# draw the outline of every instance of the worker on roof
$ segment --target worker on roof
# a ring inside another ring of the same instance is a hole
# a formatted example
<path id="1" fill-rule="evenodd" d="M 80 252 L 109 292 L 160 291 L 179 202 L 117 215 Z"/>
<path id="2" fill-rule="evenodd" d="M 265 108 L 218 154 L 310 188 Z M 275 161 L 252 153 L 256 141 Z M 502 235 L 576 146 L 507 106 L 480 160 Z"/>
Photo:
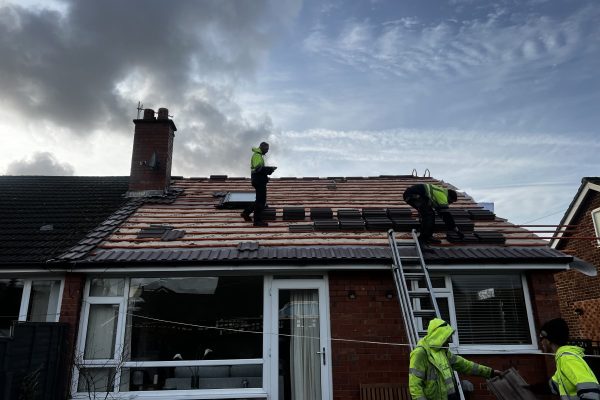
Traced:
<path id="1" fill-rule="evenodd" d="M 561 317 L 547 322 L 541 327 L 539 339 L 542 350 L 546 353 L 555 353 L 556 371 L 548 383 L 531 384 L 527 387 L 537 394 L 553 393 L 559 395 L 561 399 L 571 399 L 600 400 L 600 387 L 597 379 L 593 372 L 583 358 L 584 352 L 581 347 L 567 345 L 569 337 L 569 329 L 567 324 Z"/>
<path id="2" fill-rule="evenodd" d="M 427 335 L 418 342 L 417 346 L 410 354 L 409 379 L 409 389 L 412 400 L 456 400 L 460 398 L 457 392 L 454 379 L 454 370 L 463 373 L 485 377 L 499 376 L 501 372 L 465 359 L 452 353 L 448 348 L 448 344 L 451 340 L 454 330 L 451 326 L 442 319 L 434 318 L 429 322 Z"/>
<path id="3" fill-rule="evenodd" d="M 250 163 L 251 175 L 251 182 L 256 194 L 254 203 L 248 206 L 241 214 L 245 221 L 252 221 L 250 214 L 254 213 L 254 226 L 269 226 L 266 222 L 263 221 L 263 211 L 266 205 L 267 195 L 268 171 L 265 167 L 264 155 L 269 151 L 269 144 L 265 142 L 261 142 L 259 147 L 253 147 Z"/>
<path id="4" fill-rule="evenodd" d="M 420 223 L 419 236 L 419 241 L 421 245 L 434 244 L 441 244 L 440 240 L 433 238 L 433 234 L 435 225 L 435 215 L 436 211 L 440 214 L 446 226 L 447 230 L 453 231 L 462 239 L 464 236 L 457 227 L 453 217 L 447 210 L 449 205 L 457 201 L 457 192 L 451 189 L 447 189 L 441 186 L 430 184 L 416 184 L 406 189 L 403 195 L 404 201 L 417 210 L 419 214 Z"/>

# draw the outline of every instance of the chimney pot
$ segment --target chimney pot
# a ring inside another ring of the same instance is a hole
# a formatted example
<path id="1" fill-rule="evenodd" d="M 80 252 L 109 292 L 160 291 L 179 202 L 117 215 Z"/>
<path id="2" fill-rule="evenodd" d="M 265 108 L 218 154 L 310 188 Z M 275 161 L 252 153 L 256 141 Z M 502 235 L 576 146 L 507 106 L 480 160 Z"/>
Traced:
<path id="1" fill-rule="evenodd" d="M 168 119 L 168 109 L 166 108 L 159 108 L 158 111 L 158 120 L 163 120 Z"/>
<path id="2" fill-rule="evenodd" d="M 146 120 L 155 120 L 154 114 L 154 110 L 152 109 L 144 109 L 143 119 Z"/>

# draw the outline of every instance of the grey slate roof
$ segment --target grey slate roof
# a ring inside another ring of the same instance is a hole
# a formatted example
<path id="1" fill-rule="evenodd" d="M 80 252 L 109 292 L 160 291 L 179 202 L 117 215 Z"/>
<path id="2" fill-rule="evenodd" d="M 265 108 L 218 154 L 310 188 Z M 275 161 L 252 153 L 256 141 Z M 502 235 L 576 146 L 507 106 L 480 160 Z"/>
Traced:
<path id="1" fill-rule="evenodd" d="M 55 176 L 0 176 L 0 264 L 40 263 L 56 257 L 85 237 L 87 233 L 93 229 L 128 201 L 124 196 L 127 190 L 129 177 L 87 177 Z"/>
<path id="2" fill-rule="evenodd" d="M 261 247 L 250 244 L 241 244 L 238 248 L 172 249 L 129 250 L 125 249 L 107 250 L 101 251 L 87 259 L 87 264 L 108 263 L 125 266 L 134 266 L 154 264 L 208 264 L 250 262 L 305 262 L 309 261 L 328 262 L 343 262 L 386 263 L 391 262 L 391 255 L 388 247 L 371 246 L 361 247 L 340 246 L 300 247 Z M 508 262 L 541 263 L 554 263 L 558 264 L 570 262 L 573 258 L 548 247 L 450 247 L 448 248 L 432 248 L 433 252 L 424 254 L 427 263 L 449 264 L 464 263 L 504 263 Z M 405 252 L 411 249 L 400 249 Z"/>

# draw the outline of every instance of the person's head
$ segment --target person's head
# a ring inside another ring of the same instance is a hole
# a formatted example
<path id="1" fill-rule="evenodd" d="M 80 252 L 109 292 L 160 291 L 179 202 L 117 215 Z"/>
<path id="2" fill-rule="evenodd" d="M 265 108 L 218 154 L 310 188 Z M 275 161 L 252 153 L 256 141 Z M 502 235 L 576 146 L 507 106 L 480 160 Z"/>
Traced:
<path id="1" fill-rule="evenodd" d="M 452 189 L 448 189 L 448 202 L 449 204 L 454 203 L 457 201 L 457 193 L 456 191 Z"/>
<path id="2" fill-rule="evenodd" d="M 568 344 L 569 332 L 568 324 L 561 318 L 557 318 L 552 320 L 551 320 L 542 325 L 539 337 L 541 347 L 542 345 L 542 350 L 546 352 L 551 352 L 553 347 L 557 348 Z"/>
<path id="3" fill-rule="evenodd" d="M 266 154 L 269 150 L 269 144 L 266 142 L 261 142 L 259 146 L 260 150 L 261 150 L 262 154 Z"/>

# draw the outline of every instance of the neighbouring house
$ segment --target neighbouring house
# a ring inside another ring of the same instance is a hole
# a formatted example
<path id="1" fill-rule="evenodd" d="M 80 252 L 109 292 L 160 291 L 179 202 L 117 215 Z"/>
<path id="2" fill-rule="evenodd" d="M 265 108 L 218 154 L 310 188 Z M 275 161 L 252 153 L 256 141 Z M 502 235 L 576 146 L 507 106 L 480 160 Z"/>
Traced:
<path id="1" fill-rule="evenodd" d="M 58 273 L 64 283 L 60 318 L 75 335 L 70 382 L 72 398 L 81 399 L 109 396 L 127 399 L 360 399 L 360 385 L 407 383 L 409 350 L 393 280 L 387 230 L 394 227 L 400 240 L 419 224 L 413 211 L 402 201 L 402 192 L 410 185 L 423 182 L 451 185 L 435 179 L 404 175 L 369 177 L 279 177 L 269 181 L 267 215 L 269 226 L 257 228 L 242 220 L 240 210 L 254 198 L 249 178 L 219 175 L 185 179 L 170 176 L 175 125 L 163 108 L 155 119 L 153 110 L 145 110 L 144 118 L 135 120 L 135 135 L 127 202 L 86 233 L 83 238 L 43 267 L 24 265 L 10 270 L 11 278 L 25 277 L 34 267 L 44 274 Z M 458 352 L 475 361 L 501 369 L 515 367 L 530 382 L 544 381 L 552 369 L 551 360 L 539 353 L 536 332 L 542 322 L 561 315 L 553 274 L 567 269 L 573 257 L 548 247 L 545 241 L 484 209 L 465 193 L 451 207 L 458 224 L 467 233 L 465 242 L 457 243 L 452 236 L 446 236 L 440 220 L 437 235 L 444 243 L 425 255 L 442 314 L 457 330 L 452 344 Z M 483 379 L 473 378 L 476 399 L 492 399 Z M 413 291 L 424 290 L 421 281 L 412 282 Z"/>
<path id="2" fill-rule="evenodd" d="M 69 284 L 65 292 L 65 269 L 51 262 L 77 243 L 113 213 L 122 207 L 127 200 L 124 196 L 128 188 L 128 177 L 68 177 L 46 176 L 0 176 L 0 304 L 0 399 L 16 399 L 21 394 L 23 378 L 37 376 L 38 390 L 47 394 L 45 399 L 61 399 L 65 397 L 65 374 L 70 368 L 69 351 L 73 346 L 80 309 L 72 303 L 79 304 L 83 292 Z"/>
<path id="3" fill-rule="evenodd" d="M 573 200 L 564 215 L 551 243 L 551 247 L 578 258 L 592 265 L 596 272 L 596 276 L 588 276 L 572 271 L 566 271 L 555 274 L 555 279 L 563 318 L 568 322 L 572 336 L 587 341 L 591 341 L 600 353 L 600 322 L 598 318 L 600 314 L 600 278 L 597 274 L 600 269 L 600 177 L 586 177 L 581 180 L 581 185 Z"/>

